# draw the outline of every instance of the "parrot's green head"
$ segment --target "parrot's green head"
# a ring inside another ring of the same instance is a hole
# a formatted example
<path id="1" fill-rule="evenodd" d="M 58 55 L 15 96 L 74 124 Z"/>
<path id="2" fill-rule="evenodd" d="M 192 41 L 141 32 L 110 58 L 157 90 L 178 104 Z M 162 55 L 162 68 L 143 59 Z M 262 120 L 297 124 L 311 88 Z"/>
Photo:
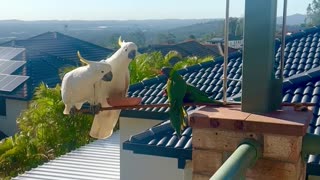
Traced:
<path id="1" fill-rule="evenodd" d="M 171 67 L 163 67 L 161 70 L 161 74 L 165 75 L 166 77 L 170 77 L 173 71 L 173 68 Z"/>

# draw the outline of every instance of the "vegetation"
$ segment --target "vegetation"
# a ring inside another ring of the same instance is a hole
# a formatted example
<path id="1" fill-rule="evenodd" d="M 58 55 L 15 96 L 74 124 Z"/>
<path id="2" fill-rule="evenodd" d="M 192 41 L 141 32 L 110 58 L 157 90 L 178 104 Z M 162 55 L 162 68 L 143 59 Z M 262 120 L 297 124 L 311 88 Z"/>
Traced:
<path id="1" fill-rule="evenodd" d="M 23 112 L 17 121 L 20 131 L 19 133 L 0 142 L 0 179 L 8 179 L 30 169 L 35 167 L 56 157 L 64 154 L 76 148 L 88 143 L 90 141 L 89 132 L 92 122 L 92 116 L 88 115 L 83 115 L 67 116 L 63 114 L 64 105 L 61 100 L 60 91 L 60 86 L 51 89 L 46 87 L 46 85 L 41 84 L 36 91 L 33 99 L 28 109 Z"/>
<path id="2" fill-rule="evenodd" d="M 194 57 L 189 57 L 183 58 L 180 54 L 175 51 L 170 51 L 167 55 L 163 56 L 160 52 L 154 52 L 147 54 L 143 54 L 139 56 L 133 61 L 131 63 L 129 67 L 131 79 L 130 81 L 132 85 L 133 84 L 159 75 L 160 73 L 161 68 L 165 66 L 174 66 L 175 69 L 179 69 L 199 63 L 208 61 L 213 60 L 213 57 L 200 58 Z"/>
<path id="3" fill-rule="evenodd" d="M 46 162 L 88 143 L 91 139 L 89 136 L 89 132 L 94 116 L 81 114 L 72 116 L 67 116 L 63 114 L 64 105 L 61 99 L 59 84 L 54 88 L 49 88 L 43 83 L 36 89 L 34 97 L 30 104 L 28 109 L 23 112 L 17 120 L 20 132 L 12 137 L 7 138 L 0 142 L 0 179 L 8 179 Z M 130 65 L 131 83 L 136 83 L 145 79 L 159 75 L 161 68 L 165 66 L 173 66 L 178 69 L 191 65 L 206 61 L 212 60 L 212 57 L 203 58 L 199 59 L 195 57 L 189 58 L 182 58 L 179 53 L 173 51 L 164 56 L 159 52 L 155 52 L 148 54 L 143 54 L 135 59 Z M 75 67 L 68 67 L 60 71 L 61 76 Z"/>
<path id="4" fill-rule="evenodd" d="M 318 25 L 320 24 L 320 0 L 314 0 L 308 5 L 307 10 L 307 23 L 306 21 L 307 26 L 311 26 Z"/>

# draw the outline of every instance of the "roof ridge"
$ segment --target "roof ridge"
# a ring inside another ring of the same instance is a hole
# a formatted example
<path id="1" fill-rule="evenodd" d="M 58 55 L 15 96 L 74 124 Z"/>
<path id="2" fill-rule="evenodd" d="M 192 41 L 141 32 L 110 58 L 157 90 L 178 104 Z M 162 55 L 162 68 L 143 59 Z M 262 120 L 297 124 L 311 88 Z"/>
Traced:
<path id="1" fill-rule="evenodd" d="M 107 48 L 106 48 L 90 42 L 84 40 L 71 36 L 67 35 L 57 31 L 50 31 L 43 33 L 29 38 L 27 39 L 23 39 L 27 41 L 30 40 L 47 40 L 45 39 L 34 39 L 40 36 L 52 33 L 56 33 L 57 35 L 71 39 L 72 39 L 83 42 L 84 43 L 92 45 L 99 48 L 103 48 L 109 50 L 113 52 L 115 50 Z"/>
<path id="2" fill-rule="evenodd" d="M 298 32 L 294 33 L 290 35 L 286 35 L 286 40 L 285 38 L 286 43 L 298 38 L 301 38 L 305 36 L 313 33 L 318 32 L 320 33 L 320 28 L 319 26 L 315 26 L 310 28 L 302 30 L 301 30 Z M 281 45 L 281 41 L 280 39 L 280 43 Z"/>
<path id="3" fill-rule="evenodd" d="M 320 78 L 320 67 L 316 67 L 302 73 L 296 74 L 291 76 L 287 78 L 283 81 L 283 89 L 285 89 L 300 86 L 300 85 L 313 80 L 318 79 Z"/>

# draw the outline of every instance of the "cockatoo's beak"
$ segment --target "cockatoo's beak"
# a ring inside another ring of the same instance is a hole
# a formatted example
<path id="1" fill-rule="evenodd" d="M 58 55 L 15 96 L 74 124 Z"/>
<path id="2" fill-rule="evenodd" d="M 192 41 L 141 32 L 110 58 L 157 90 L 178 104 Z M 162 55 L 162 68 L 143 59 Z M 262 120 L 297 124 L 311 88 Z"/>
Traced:
<path id="1" fill-rule="evenodd" d="M 134 59 L 136 56 L 136 52 L 138 51 L 135 50 L 133 50 L 129 52 L 128 57 L 130 59 Z"/>
<path id="2" fill-rule="evenodd" d="M 105 81 L 111 81 L 113 78 L 113 73 L 111 71 L 107 73 L 103 76 L 102 80 Z"/>

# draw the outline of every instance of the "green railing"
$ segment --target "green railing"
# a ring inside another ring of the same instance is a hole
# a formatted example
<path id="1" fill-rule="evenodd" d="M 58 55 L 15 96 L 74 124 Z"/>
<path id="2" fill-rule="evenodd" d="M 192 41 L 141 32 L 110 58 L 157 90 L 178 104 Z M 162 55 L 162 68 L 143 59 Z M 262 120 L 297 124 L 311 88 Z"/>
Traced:
<path id="1" fill-rule="evenodd" d="M 222 180 L 226 179 L 230 180 L 237 179 L 244 179 L 246 171 L 249 167 L 253 166 L 257 160 L 261 157 L 262 151 L 261 145 L 255 140 L 251 139 L 245 139 L 238 147 L 233 153 L 216 172 L 210 179 L 211 180 Z"/>
<path id="2" fill-rule="evenodd" d="M 253 166 L 257 160 L 261 157 L 262 153 L 262 149 L 260 144 L 256 140 L 250 139 L 245 139 L 238 147 L 233 153 L 216 172 L 209 180 L 222 180 L 226 179 L 230 180 L 241 179 L 245 179 L 245 174 L 248 168 Z M 320 154 L 320 136 L 312 134 L 307 133 L 303 138 L 302 147 L 302 154 L 304 158 L 308 154 Z"/>

